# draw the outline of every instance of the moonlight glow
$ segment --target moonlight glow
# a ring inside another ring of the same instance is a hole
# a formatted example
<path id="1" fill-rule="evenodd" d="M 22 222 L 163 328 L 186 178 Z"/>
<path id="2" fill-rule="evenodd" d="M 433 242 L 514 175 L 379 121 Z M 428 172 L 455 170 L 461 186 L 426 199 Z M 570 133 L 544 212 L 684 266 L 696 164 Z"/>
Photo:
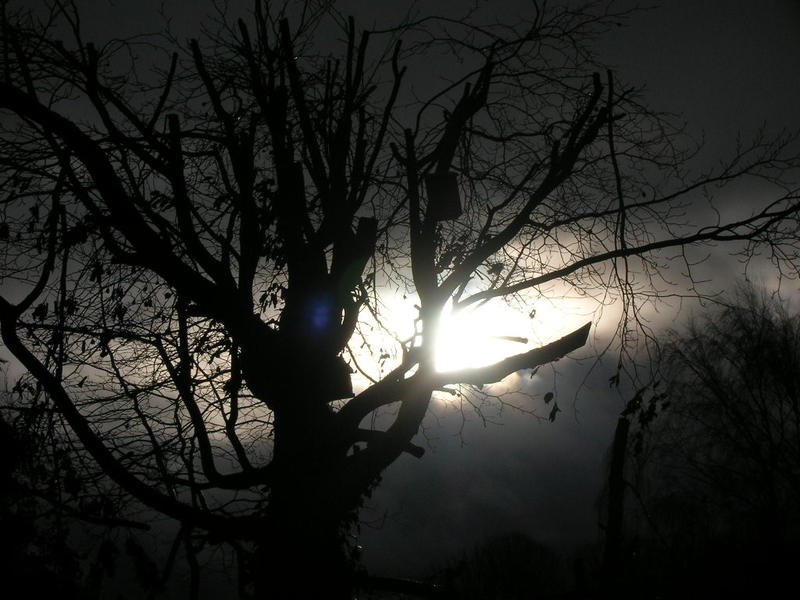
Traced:
<path id="1" fill-rule="evenodd" d="M 483 366 L 556 340 L 583 324 L 586 319 L 586 312 L 582 309 L 581 302 L 570 302 L 566 300 L 561 308 L 548 303 L 522 311 L 500 302 L 488 303 L 478 307 L 470 307 L 454 313 L 448 305 L 443 314 L 437 336 L 435 361 L 437 370 L 444 371 Z"/>
<path id="2" fill-rule="evenodd" d="M 437 337 L 436 352 L 436 369 L 442 371 L 486 365 L 499 360 L 507 356 L 521 352 L 528 348 L 531 341 L 531 319 L 507 306 L 499 304 L 487 304 L 475 309 L 470 308 L 454 313 L 448 307 L 443 314 Z"/>

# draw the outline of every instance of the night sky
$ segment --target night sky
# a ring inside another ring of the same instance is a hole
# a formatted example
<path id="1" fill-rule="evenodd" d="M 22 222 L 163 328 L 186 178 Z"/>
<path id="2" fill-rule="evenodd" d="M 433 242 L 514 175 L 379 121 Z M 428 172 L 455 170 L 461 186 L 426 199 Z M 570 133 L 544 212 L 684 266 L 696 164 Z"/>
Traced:
<path id="1" fill-rule="evenodd" d="M 622 392 L 609 391 L 608 379 L 613 373 L 613 359 L 593 366 L 590 351 L 582 351 L 582 361 L 560 360 L 557 369 L 524 384 L 538 395 L 555 388 L 563 410 L 553 424 L 507 410 L 500 414 L 490 408 L 485 414 L 494 422 L 485 424 L 474 414 L 462 413 L 445 404 L 436 403 L 417 442 L 429 450 L 421 460 L 405 455 L 387 471 L 362 518 L 370 523 L 361 530 L 365 565 L 378 574 L 413 577 L 450 559 L 492 534 L 517 531 L 559 548 L 592 542 L 598 537 L 596 500 L 601 487 L 606 453 L 612 438 L 616 417 L 627 399 Z M 707 142 L 696 168 L 700 171 L 726 155 L 740 131 L 747 138 L 764 123 L 769 131 L 800 128 L 800 3 L 796 0 L 672 0 L 636 15 L 597 45 L 597 52 L 615 67 L 618 79 L 646 85 L 646 100 L 654 109 L 677 113 L 686 119 L 688 133 Z M 159 30 L 158 0 L 125 1 L 77 0 L 78 6 L 85 6 L 85 27 L 99 35 L 126 35 Z M 166 0 L 163 4 L 180 40 L 196 35 L 201 10 L 187 9 L 193 3 Z M 367 26 L 392 14 L 383 4 L 356 0 L 340 3 L 342 12 L 355 14 Z M 734 261 L 715 261 L 710 289 L 723 290 L 741 269 Z M 488 15 L 494 10 L 501 19 L 526 10 L 526 1 L 477 2 Z M 421 11 L 443 7 L 457 12 L 474 1 L 417 2 Z M 797 283 L 790 282 L 781 289 L 790 300 L 798 297 Z M 674 325 L 675 312 L 665 310 L 664 325 Z M 684 305 L 677 322 L 689 314 L 693 306 Z M 401 14 L 410 3 L 392 1 Z M 766 285 L 773 285 L 769 273 L 758 273 Z M 597 347 L 603 346 L 602 332 L 594 341 Z M 380 14 L 372 7 L 381 4 Z"/>

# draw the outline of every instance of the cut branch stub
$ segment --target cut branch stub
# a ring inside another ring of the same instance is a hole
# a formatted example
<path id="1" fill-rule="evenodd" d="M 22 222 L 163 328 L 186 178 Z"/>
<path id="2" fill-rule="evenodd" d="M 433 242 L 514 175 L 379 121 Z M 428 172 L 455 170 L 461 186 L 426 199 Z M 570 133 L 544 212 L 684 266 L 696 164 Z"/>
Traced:
<path id="1" fill-rule="evenodd" d="M 428 200 L 427 213 L 429 218 L 437 222 L 454 220 L 461 216 L 462 211 L 456 174 L 451 172 L 429 174 L 425 178 L 425 182 Z"/>
<path id="2" fill-rule="evenodd" d="M 323 365 L 317 365 L 317 368 L 321 368 L 325 370 L 326 379 L 329 383 L 327 387 L 323 392 L 323 399 L 326 401 L 332 401 L 340 399 L 351 398 L 354 396 L 351 377 L 351 370 L 342 356 L 338 356 Z"/>

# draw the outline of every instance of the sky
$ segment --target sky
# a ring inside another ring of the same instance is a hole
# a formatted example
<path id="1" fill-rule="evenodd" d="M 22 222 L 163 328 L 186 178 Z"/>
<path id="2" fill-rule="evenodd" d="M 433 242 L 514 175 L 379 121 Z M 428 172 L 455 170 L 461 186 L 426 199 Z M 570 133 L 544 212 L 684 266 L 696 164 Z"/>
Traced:
<path id="1" fill-rule="evenodd" d="M 626 400 L 608 389 L 613 364 L 601 364 L 586 378 L 592 361 L 559 361 L 555 383 L 551 371 L 530 383 L 538 394 L 557 387 L 563 410 L 553 424 L 505 409 L 501 414 L 488 410 L 493 422 L 485 424 L 476 414 L 463 414 L 446 403 L 436 402 L 418 442 L 428 450 L 421 460 L 405 455 L 385 472 L 382 484 L 368 503 L 359 540 L 364 549 L 364 564 L 378 575 L 417 576 L 492 535 L 516 530 L 553 546 L 568 547 L 594 541 L 598 536 L 596 500 L 601 488 L 606 453 L 612 439 L 616 417 Z M 738 134 L 753 135 L 763 124 L 770 132 L 800 128 L 800 34 L 800 0 L 664 0 L 663 5 L 641 12 L 598 44 L 597 52 L 608 60 L 621 80 L 646 85 L 646 100 L 654 109 L 674 112 L 685 118 L 689 134 L 707 140 L 699 168 L 707 167 L 731 150 Z M 99 32 L 119 31 L 119 35 L 157 31 L 159 0 L 116 0 L 111 6 L 103 0 L 77 0 L 78 6 L 86 7 L 86 26 Z M 196 35 L 198 10 L 186 15 L 187 1 L 163 0 L 180 37 Z M 342 3 L 342 10 L 369 21 L 386 15 L 375 15 L 375 4 L 388 11 L 388 4 L 353 0 Z M 724 289 L 739 271 L 735 261 L 717 261 L 712 286 Z M 529 3 L 512 0 L 477 3 L 506 17 L 522 10 Z M 418 2 L 421 9 L 440 7 L 459 9 L 475 2 L 451 0 L 447 2 Z M 394 1 L 390 5 L 401 13 L 409 3 Z M 785 288 L 788 295 L 798 295 L 796 282 Z"/>

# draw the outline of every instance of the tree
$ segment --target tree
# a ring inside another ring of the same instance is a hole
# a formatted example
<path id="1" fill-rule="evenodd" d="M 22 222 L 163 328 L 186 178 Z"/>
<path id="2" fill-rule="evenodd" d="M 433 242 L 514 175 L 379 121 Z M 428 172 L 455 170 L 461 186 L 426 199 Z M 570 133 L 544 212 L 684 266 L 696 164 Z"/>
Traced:
<path id="1" fill-rule="evenodd" d="M 727 597 L 764 592 L 765 588 L 782 589 L 800 552 L 800 411 L 799 387 L 800 319 L 778 300 L 752 285 L 743 285 L 729 298 L 692 321 L 685 331 L 673 331 L 660 368 L 669 393 L 655 397 L 669 403 L 657 409 L 660 413 L 638 432 L 638 451 L 628 477 L 638 499 L 628 524 L 643 539 L 661 543 L 640 554 L 658 567 L 665 582 L 671 578 L 676 586 L 702 584 Z M 731 576 L 735 565 L 758 576 Z M 672 567 L 684 574 L 681 579 L 665 573 Z M 653 562 L 653 554 L 665 557 Z M 727 580 L 727 588 L 721 588 L 721 580 Z"/>
<path id="2" fill-rule="evenodd" d="M 600 303 L 616 292 L 625 307 L 619 338 L 628 341 L 642 302 L 657 295 L 655 279 L 670 247 L 691 267 L 685 248 L 719 241 L 741 242 L 747 252 L 766 246 L 783 266 L 796 258 L 797 197 L 784 184 L 791 175 L 791 138 L 754 140 L 713 173 L 689 179 L 680 131 L 640 105 L 635 89 L 620 85 L 594 61 L 586 44 L 626 16 L 598 2 L 572 9 L 540 6 L 513 26 L 484 26 L 445 17 L 412 19 L 389 31 L 364 31 L 325 3 L 306 2 L 297 14 L 258 1 L 248 18 L 221 24 L 216 32 L 183 48 L 166 39 L 115 41 L 99 46 L 84 38 L 76 5 L 55 0 L 49 14 L 32 14 L 3 1 L 0 164 L 3 185 L 1 337 L 69 429 L 71 444 L 123 492 L 214 542 L 233 544 L 250 570 L 258 596 L 308 597 L 324 586 L 326 598 L 348 597 L 352 571 L 344 534 L 384 469 L 405 452 L 421 457 L 423 450 L 412 442 L 435 392 L 475 390 L 516 371 L 550 363 L 586 344 L 590 323 L 544 345 L 480 368 L 438 372 L 433 361 L 438 321 L 447 305 L 456 310 L 501 298 L 533 299 L 571 289 Z M 772 196 L 732 222 L 681 215 L 723 185 L 749 175 L 771 184 Z M 401 338 L 386 297 L 395 289 L 416 299 L 417 316 Z M 370 357 L 369 326 L 396 334 L 396 353 Z M 419 58 L 448 56 L 449 80 L 426 81 Z M 352 389 L 353 368 L 370 380 L 364 389 Z M 301 582 L 290 578 L 300 564 L 314 574 Z M 382 427 L 367 425 L 386 406 Z M 342 43 L 328 42 L 332 28 L 342 33 Z"/>
<path id="3" fill-rule="evenodd" d="M 0 526 L 5 534 L 0 557 L 0 573 L 7 582 L 16 589 L 28 589 L 34 594 L 46 595 L 59 592 L 66 598 L 78 598 L 77 557 L 67 544 L 66 527 L 58 515 L 48 514 L 38 499 L 26 492 L 25 479 L 36 477 L 36 469 L 27 460 L 31 453 L 32 440 L 25 440 L 16 428 L 0 417 L 0 449 L 3 459 L 0 481 Z"/>
<path id="4" fill-rule="evenodd" d="M 0 417 L 0 525 L 4 533 L 0 569 L 4 580 L 15 589 L 27 589 L 32 595 L 46 596 L 57 594 L 66 598 L 88 598 L 102 595 L 101 590 L 114 574 L 120 529 L 125 531 L 124 548 L 137 584 L 153 588 L 156 568 L 132 533 L 148 527 L 139 521 L 121 518 L 130 502 L 126 495 L 105 485 L 97 471 L 75 462 L 76 456 L 68 438 L 57 432 L 63 425 L 43 399 L 41 391 L 21 380 L 11 392 L 5 392 Z"/>
<path id="5" fill-rule="evenodd" d="M 558 597 L 566 590 L 567 570 L 564 558 L 554 550 L 520 533 L 505 533 L 485 540 L 447 566 L 438 577 L 445 580 L 445 589 L 452 589 L 453 597 L 465 600 L 491 598 L 522 599 L 537 594 L 542 597 Z"/>

